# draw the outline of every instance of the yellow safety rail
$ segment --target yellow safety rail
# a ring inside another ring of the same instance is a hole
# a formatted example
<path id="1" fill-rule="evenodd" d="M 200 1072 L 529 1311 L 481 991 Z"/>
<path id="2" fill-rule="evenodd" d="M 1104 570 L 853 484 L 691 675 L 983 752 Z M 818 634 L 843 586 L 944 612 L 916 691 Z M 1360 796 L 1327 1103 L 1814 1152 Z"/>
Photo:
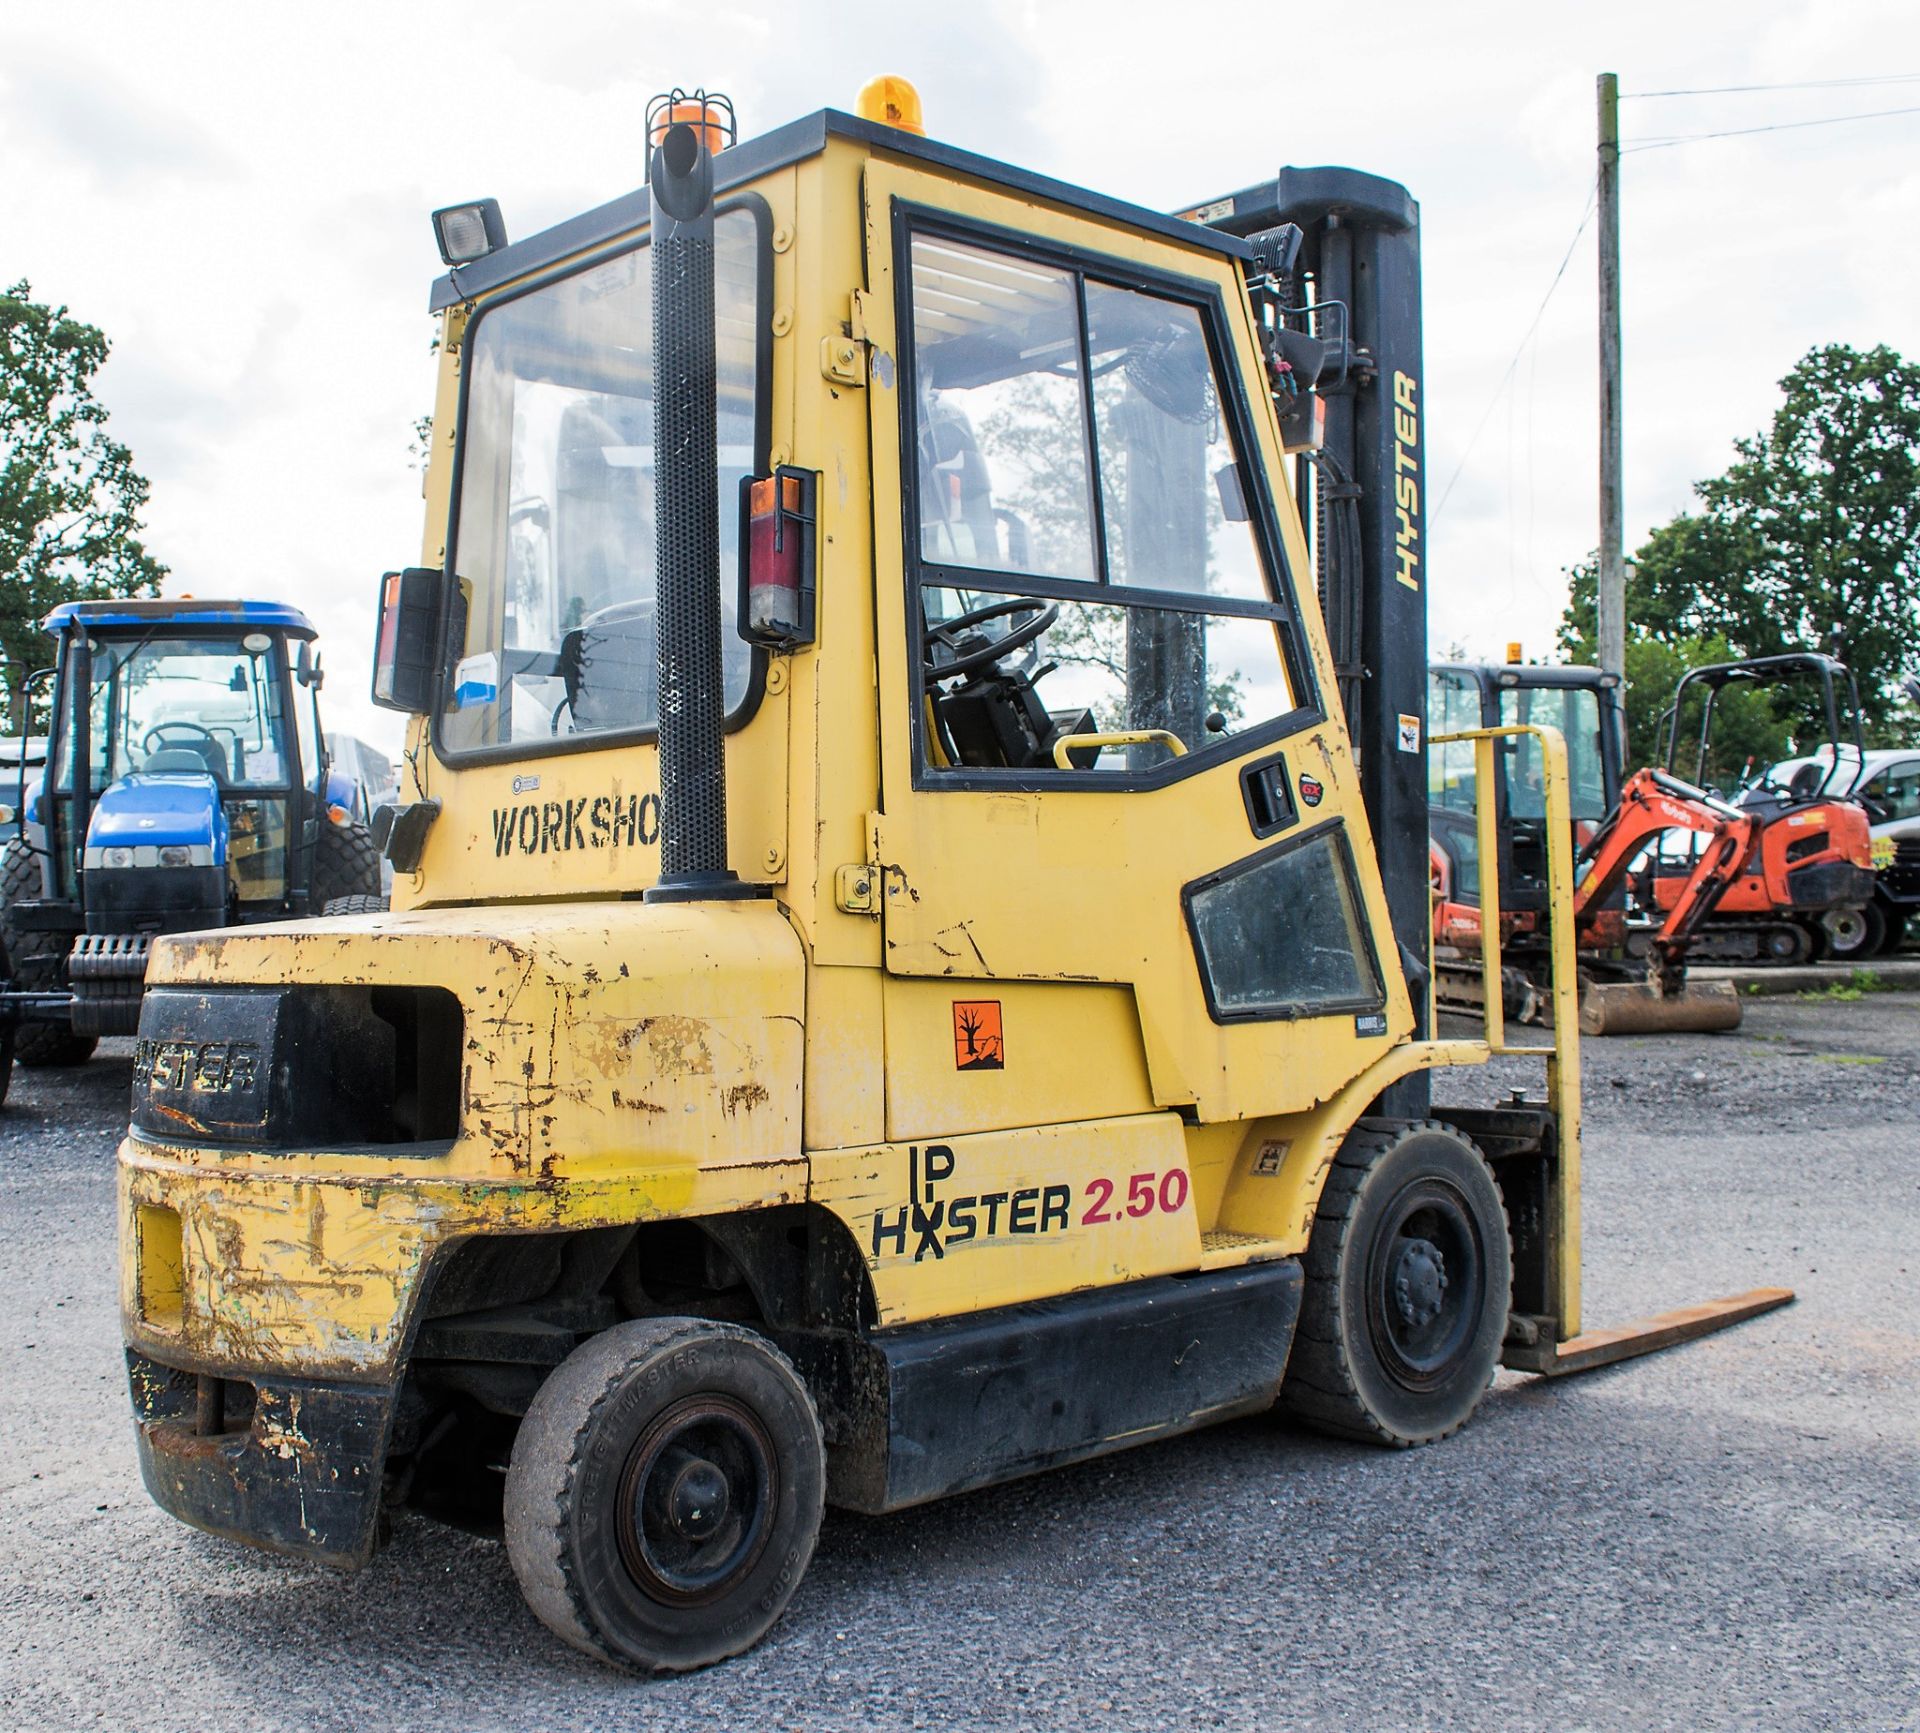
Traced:
<path id="1" fill-rule="evenodd" d="M 1545 1060 L 1548 1104 L 1557 1124 L 1559 1169 L 1556 1187 L 1559 1321 L 1563 1340 L 1580 1331 L 1581 1080 L 1580 1075 L 1577 961 L 1572 911 L 1575 883 L 1567 753 L 1563 734 L 1553 727 L 1515 724 L 1433 736 L 1429 747 L 1471 741 L 1476 752 L 1475 809 L 1478 848 L 1484 1038 L 1491 1053 L 1537 1056 Z M 1504 1003 L 1499 864 L 1498 756 L 1504 742 L 1531 735 L 1538 744 L 1544 776 L 1544 826 L 1547 841 L 1548 921 L 1553 1032 L 1551 1046 L 1508 1044 Z M 1429 978 L 1429 1029 L 1437 1011 Z"/>

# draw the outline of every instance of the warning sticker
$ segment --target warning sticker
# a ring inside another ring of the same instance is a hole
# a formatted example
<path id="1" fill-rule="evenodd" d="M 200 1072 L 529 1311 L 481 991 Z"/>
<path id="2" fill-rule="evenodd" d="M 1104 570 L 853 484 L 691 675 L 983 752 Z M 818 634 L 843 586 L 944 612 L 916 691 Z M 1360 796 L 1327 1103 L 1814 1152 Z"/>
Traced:
<path id="1" fill-rule="evenodd" d="M 1421 728 L 1421 720 L 1417 715 L 1399 714 L 1398 719 L 1398 749 L 1403 752 L 1416 753 L 1420 750 Z"/>
<path id="2" fill-rule="evenodd" d="M 1256 1176 L 1271 1177 L 1280 1173 L 1291 1146 L 1290 1140 L 1265 1141 L 1260 1145 L 1252 1166 L 1252 1171 Z"/>
<path id="3" fill-rule="evenodd" d="M 1001 1005 L 999 1001 L 960 1001 L 953 1003 L 953 1015 L 956 1067 L 961 1071 L 1005 1068 Z"/>

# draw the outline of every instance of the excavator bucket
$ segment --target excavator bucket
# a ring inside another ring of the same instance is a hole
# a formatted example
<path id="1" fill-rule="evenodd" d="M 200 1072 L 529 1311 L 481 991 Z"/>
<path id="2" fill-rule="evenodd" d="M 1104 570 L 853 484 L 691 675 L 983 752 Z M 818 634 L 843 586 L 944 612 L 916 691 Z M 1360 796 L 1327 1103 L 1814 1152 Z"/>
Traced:
<path id="1" fill-rule="evenodd" d="M 1742 1006 L 1732 982 L 1689 983 L 1682 991 L 1662 994 L 1647 982 L 1588 983 L 1580 997 L 1579 1024 L 1582 1035 L 1603 1036 L 1668 1033 L 1706 1033 L 1736 1030 L 1742 1021 Z"/>

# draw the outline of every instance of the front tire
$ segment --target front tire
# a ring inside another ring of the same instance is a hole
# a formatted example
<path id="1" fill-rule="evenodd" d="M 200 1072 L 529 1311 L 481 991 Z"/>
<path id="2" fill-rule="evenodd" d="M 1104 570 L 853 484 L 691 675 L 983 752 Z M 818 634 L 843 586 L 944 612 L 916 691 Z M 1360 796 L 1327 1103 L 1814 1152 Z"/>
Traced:
<path id="1" fill-rule="evenodd" d="M 1424 1121 L 1350 1133 L 1326 1180 L 1309 1241 L 1302 1311 L 1282 1391 L 1282 1404 L 1296 1419 L 1332 1435 L 1401 1448 L 1435 1441 L 1464 1425 L 1492 1380 L 1507 1327 L 1511 1286 L 1511 1251 L 1503 1202 L 1494 1176 L 1475 1144 L 1449 1126 Z"/>
<path id="2" fill-rule="evenodd" d="M 508 1554 L 529 1607 L 556 1635 L 597 1658 L 637 1671 L 685 1671 L 711 1664 L 752 1647 L 779 1618 L 813 1555 L 824 1503 L 825 1451 L 812 1400 L 789 1360 L 763 1338 L 739 1327 L 686 1318 L 635 1320 L 601 1333 L 577 1349 L 540 1388 L 516 1436 L 506 1480 L 504 1518 Z"/>
<path id="3" fill-rule="evenodd" d="M 311 868 L 309 908 L 323 911 L 329 904 L 348 897 L 378 897 L 381 892 L 381 854 L 367 827 L 357 822 L 339 824 L 323 819 L 317 836 Z"/>
<path id="4" fill-rule="evenodd" d="M 15 968 L 14 985 L 21 990 L 48 992 L 65 991 L 67 955 L 71 942 L 65 934 L 18 930 L 12 914 L 17 903 L 40 898 L 42 886 L 39 862 L 21 839 L 9 841 L 0 860 L 0 937 Z M 28 1022 L 16 1026 L 13 1054 L 20 1064 L 30 1067 L 69 1067 L 85 1063 L 96 1049 L 97 1037 L 74 1033 L 70 1028 L 54 1022 Z"/>

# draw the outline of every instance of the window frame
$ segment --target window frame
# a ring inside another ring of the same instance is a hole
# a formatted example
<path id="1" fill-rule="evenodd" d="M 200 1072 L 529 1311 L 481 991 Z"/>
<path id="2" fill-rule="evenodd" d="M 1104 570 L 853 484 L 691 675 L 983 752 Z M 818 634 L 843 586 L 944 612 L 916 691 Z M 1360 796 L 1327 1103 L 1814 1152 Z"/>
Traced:
<path id="1" fill-rule="evenodd" d="M 642 229 L 477 302 L 460 341 L 463 353 L 456 408 L 457 438 L 450 481 L 441 615 L 437 630 L 438 660 L 428 734 L 435 758 L 450 770 L 541 759 L 658 740 L 658 725 L 505 742 L 492 746 L 456 750 L 443 743 L 439 724 L 449 711 L 454 669 L 459 656 L 451 639 L 457 622 L 464 632 L 465 616 L 457 588 L 458 534 L 467 450 L 467 423 L 472 371 L 466 360 L 484 319 L 503 306 L 651 246 L 651 217 Z M 754 220 L 756 260 L 753 469 L 756 475 L 768 471 L 772 441 L 773 281 L 773 212 L 764 197 L 745 191 L 716 201 L 715 218 L 745 210 Z M 740 704 L 724 717 L 723 733 L 732 734 L 750 723 L 764 697 L 769 657 L 764 647 L 750 645 L 748 684 Z M 724 568 L 720 575 L 723 589 L 732 590 L 734 575 Z M 724 496 L 718 506 L 723 514 L 732 507 Z"/>
<path id="2" fill-rule="evenodd" d="M 896 197 L 891 208 L 899 385 L 900 493 L 913 789 L 1025 792 L 1084 790 L 1132 791 L 1160 787 L 1255 753 L 1326 720 L 1268 474 L 1254 458 L 1259 449 L 1250 406 L 1240 390 L 1217 392 L 1270 596 L 1263 602 L 1114 583 L 1108 578 L 1104 496 L 1089 362 L 1086 281 L 1149 294 L 1194 308 L 1200 320 L 1217 385 L 1241 380 L 1238 362 L 1227 340 L 1226 298 L 1219 283 L 1182 276 L 1069 242 L 1059 242 Z M 1280 664 L 1295 702 L 1285 713 L 1143 771 L 935 766 L 926 729 L 927 690 L 921 662 L 926 587 L 980 591 L 990 595 L 1265 620 L 1274 627 Z M 998 251 L 1072 277 L 1080 334 L 1079 378 L 1096 574 L 1092 579 L 1064 579 L 928 561 L 922 555 L 918 437 L 918 356 L 914 333 L 912 244 L 922 236 Z"/>
<path id="3" fill-rule="evenodd" d="M 1338 817 L 1282 838 L 1275 843 L 1183 884 L 1180 897 L 1192 955 L 1210 1020 L 1221 1026 L 1253 1022 L 1297 1022 L 1333 1016 L 1362 1016 L 1385 1012 L 1388 1004 L 1387 990 L 1346 823 Z M 1330 836 L 1361 942 L 1356 958 L 1375 985 L 1370 996 L 1250 1009 L 1224 1009 L 1218 1004 L 1194 906 L 1196 896 Z"/>

